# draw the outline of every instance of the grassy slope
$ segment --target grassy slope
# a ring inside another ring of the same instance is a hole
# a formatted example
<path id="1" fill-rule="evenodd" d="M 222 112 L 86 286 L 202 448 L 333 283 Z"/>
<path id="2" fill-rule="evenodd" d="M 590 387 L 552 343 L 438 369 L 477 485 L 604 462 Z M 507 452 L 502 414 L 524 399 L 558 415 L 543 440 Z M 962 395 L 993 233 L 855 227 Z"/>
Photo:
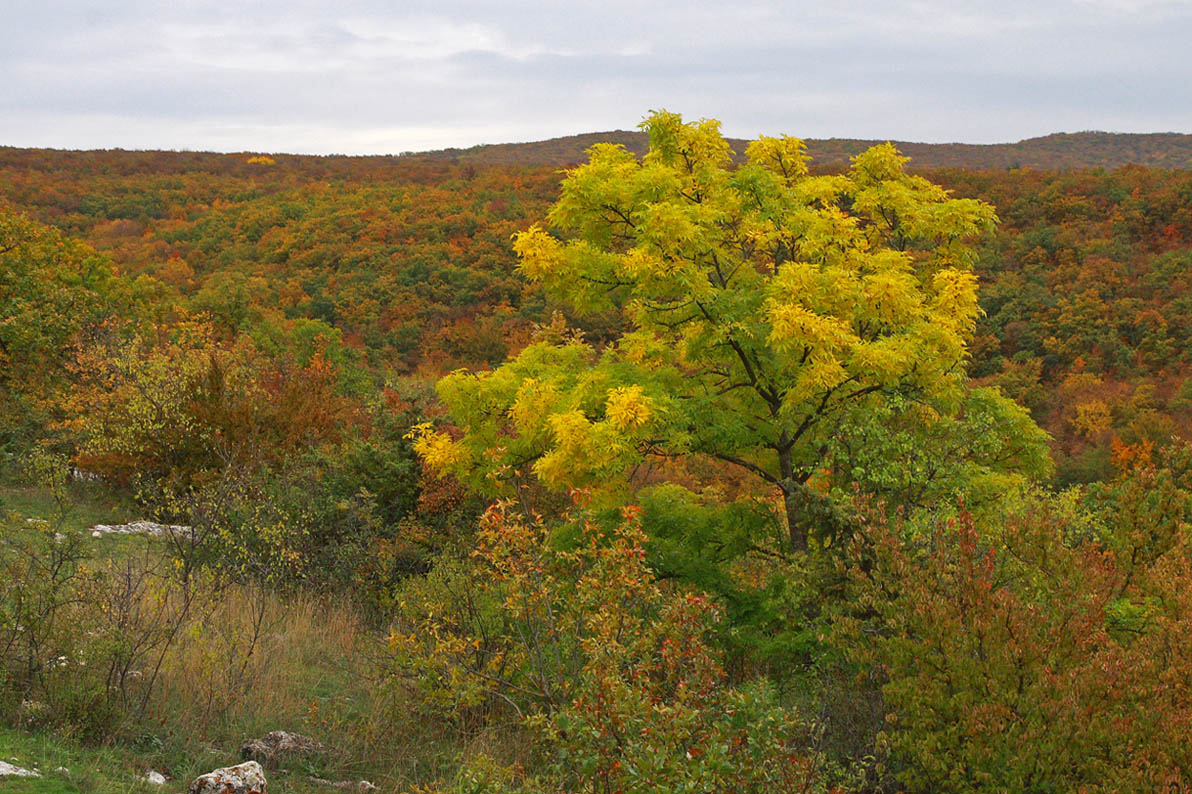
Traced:
<path id="1" fill-rule="evenodd" d="M 56 500 L 50 489 L 20 484 L 10 479 L 0 479 L 0 517 L 15 513 L 24 518 L 48 520 L 58 532 L 81 532 L 98 524 L 120 524 L 143 517 L 130 499 L 89 483 L 72 483 L 68 489 L 67 500 L 63 502 Z M 109 559 L 123 559 L 141 546 L 141 539 L 132 536 L 108 535 L 101 539 L 86 538 L 84 542 L 91 546 L 91 553 L 100 553 Z"/>

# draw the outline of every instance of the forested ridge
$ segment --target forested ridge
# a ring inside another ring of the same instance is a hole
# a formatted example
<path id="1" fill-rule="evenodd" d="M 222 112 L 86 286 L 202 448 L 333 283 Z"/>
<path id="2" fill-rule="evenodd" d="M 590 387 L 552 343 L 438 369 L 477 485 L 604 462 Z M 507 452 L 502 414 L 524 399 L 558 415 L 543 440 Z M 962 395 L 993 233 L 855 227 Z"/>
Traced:
<path id="1" fill-rule="evenodd" d="M 980 144 L 891 141 L 912 160 L 915 169 L 953 168 L 984 169 L 1026 168 L 1045 169 L 1116 168 L 1131 164 L 1154 168 L 1187 168 L 1192 166 L 1192 135 L 1172 132 L 1143 134 L 1087 131 L 1071 133 L 1056 133 L 1011 143 Z M 639 131 L 617 130 L 566 136 L 534 142 L 489 144 L 383 156 L 272 156 L 284 163 L 300 162 L 307 177 L 358 174 L 365 172 L 400 171 L 408 160 L 514 167 L 570 166 L 582 161 L 589 146 L 603 142 L 619 143 L 639 156 L 648 150 L 648 135 Z M 10 166 L 42 169 L 62 166 L 64 160 L 74 162 L 73 169 L 89 161 L 109 161 L 108 167 L 174 172 L 200 167 L 220 172 L 230 168 L 220 154 L 200 152 L 87 152 L 0 147 L 0 161 Z M 806 139 L 810 160 L 818 167 L 846 166 L 850 158 L 883 141 L 845 138 Z M 737 152 L 743 152 L 748 140 L 727 139 Z M 121 163 L 117 167 L 112 160 L 113 153 Z"/>
<path id="2" fill-rule="evenodd" d="M 638 131 L 388 157 L 0 149 L 0 430 L 6 518 L 0 557 L 0 712 L 11 726 L 144 752 L 181 773 L 208 747 L 268 726 L 311 731 L 339 749 L 316 761 L 327 774 L 375 778 L 392 791 L 1142 791 L 1192 783 L 1192 759 L 1181 736 L 1192 719 L 1192 564 L 1188 534 L 1192 500 L 1192 136 L 1079 133 L 990 146 L 722 138 L 716 125 L 657 112 Z M 115 510 L 188 530 L 113 553 L 69 511 Z M 185 692 L 205 680 L 203 704 Z"/>
<path id="3" fill-rule="evenodd" d="M 1192 162 L 1192 135 L 1177 133 L 1136 134 L 1088 131 L 1073 133 L 1057 133 L 1010 143 L 988 144 L 893 142 L 920 169 L 943 168 L 996 169 L 1012 168 L 1073 169 L 1098 167 L 1115 168 L 1130 164 L 1161 168 L 1188 168 Z M 571 165 L 583 159 L 583 152 L 594 143 L 609 141 L 620 144 L 640 155 L 648 149 L 648 137 L 640 132 L 619 130 L 564 137 L 531 143 L 492 144 L 419 153 L 410 152 L 409 156 L 499 165 Z M 854 156 L 883 141 L 841 138 L 805 140 L 812 163 L 821 167 L 844 166 Z M 728 139 L 737 152 L 743 152 L 748 140 Z"/>

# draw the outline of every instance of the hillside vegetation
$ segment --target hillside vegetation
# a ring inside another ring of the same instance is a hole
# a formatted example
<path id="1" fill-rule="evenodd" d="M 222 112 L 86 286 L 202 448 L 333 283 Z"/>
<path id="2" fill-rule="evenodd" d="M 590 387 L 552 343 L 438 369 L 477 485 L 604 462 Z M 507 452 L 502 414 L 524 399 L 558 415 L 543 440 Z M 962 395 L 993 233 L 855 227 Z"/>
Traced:
<path id="1" fill-rule="evenodd" d="M 1192 136 L 1060 135 L 994 147 L 722 138 L 717 125 L 658 112 L 639 131 L 392 157 L 0 149 L 0 721 L 0 745 L 46 771 L 65 758 L 96 771 L 21 783 L 30 791 L 141 790 L 142 765 L 181 781 L 234 759 L 239 742 L 277 728 L 310 733 L 329 749 L 271 772 L 279 791 L 318 791 L 311 776 L 417 792 L 1140 791 L 1192 783 L 1192 757 L 1183 738 L 1192 719 L 1192 446 Z M 143 518 L 186 528 L 157 537 L 91 537 L 89 526 Z"/>

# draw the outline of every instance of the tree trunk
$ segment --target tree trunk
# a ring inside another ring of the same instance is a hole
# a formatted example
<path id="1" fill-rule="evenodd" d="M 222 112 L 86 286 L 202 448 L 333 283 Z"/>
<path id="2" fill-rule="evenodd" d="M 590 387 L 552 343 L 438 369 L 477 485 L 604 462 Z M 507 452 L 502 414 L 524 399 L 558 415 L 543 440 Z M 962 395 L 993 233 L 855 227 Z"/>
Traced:
<path id="1" fill-rule="evenodd" d="M 786 518 L 788 524 L 791 552 L 807 552 L 810 533 L 814 532 L 824 546 L 846 542 L 859 530 L 863 520 L 846 504 L 841 504 L 830 497 L 816 492 L 796 478 L 785 480 L 790 484 L 782 488 Z"/>
<path id="2" fill-rule="evenodd" d="M 800 486 L 792 480 L 787 480 L 790 484 L 782 488 L 785 513 L 788 530 L 790 549 L 792 553 L 806 552 L 808 548 L 808 531 L 805 525 L 806 515 L 802 508 L 804 500 L 800 499 L 796 491 Z"/>
<path id="3" fill-rule="evenodd" d="M 781 487 L 791 553 L 806 552 L 808 547 L 808 530 L 806 524 L 805 500 L 798 498 L 803 485 L 796 481 L 791 457 L 790 448 L 778 450 L 779 463 L 782 482 Z"/>

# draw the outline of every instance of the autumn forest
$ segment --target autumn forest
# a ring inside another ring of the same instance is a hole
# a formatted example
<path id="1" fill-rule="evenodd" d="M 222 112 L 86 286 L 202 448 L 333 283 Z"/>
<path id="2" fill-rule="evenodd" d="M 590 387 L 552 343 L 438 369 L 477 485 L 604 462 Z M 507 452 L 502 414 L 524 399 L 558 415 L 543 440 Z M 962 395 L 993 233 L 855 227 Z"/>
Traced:
<path id="1" fill-rule="evenodd" d="M 447 794 L 581 792 L 1129 792 L 1185 790 L 1192 776 L 1192 147 L 1185 136 L 1061 135 L 1003 147 L 723 138 L 718 123 L 656 111 L 635 132 L 387 157 L 0 148 L 0 741 L 81 771 L 27 792 L 114 792 L 152 767 L 180 786 L 211 766 L 234 762 L 241 742 L 279 728 L 317 738 L 318 750 L 265 765 L 271 791 L 310 794 L 329 781 L 370 781 L 384 791 Z M 135 520 L 154 522 L 152 534 L 105 532 Z"/>

